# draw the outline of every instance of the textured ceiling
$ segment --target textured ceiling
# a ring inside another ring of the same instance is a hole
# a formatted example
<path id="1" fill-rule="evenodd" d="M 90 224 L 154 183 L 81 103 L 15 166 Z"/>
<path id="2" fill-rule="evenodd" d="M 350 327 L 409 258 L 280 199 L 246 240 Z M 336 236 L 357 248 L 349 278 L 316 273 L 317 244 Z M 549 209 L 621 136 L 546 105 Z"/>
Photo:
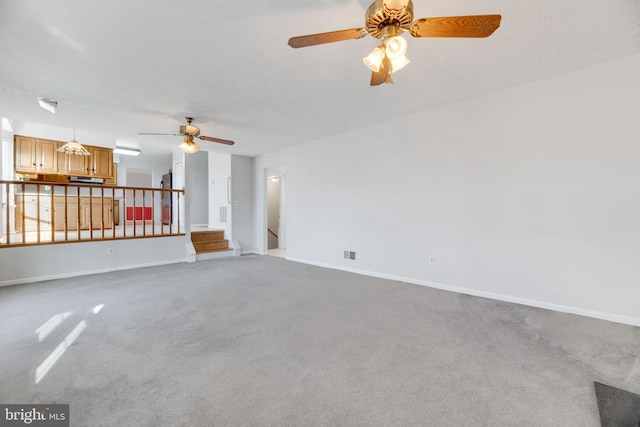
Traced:
<path id="1" fill-rule="evenodd" d="M 119 141 L 148 150 L 175 148 L 181 138 L 140 136 L 137 132 L 175 132 L 187 114 L 194 117 L 203 134 L 237 141 L 233 147 L 198 141 L 204 149 L 252 156 L 298 144 L 556 74 L 640 51 L 640 3 L 636 0 L 538 0 L 516 1 L 480 0 L 414 0 L 415 18 L 501 13 L 502 25 L 489 39 L 414 39 L 408 35 L 408 56 L 413 62 L 394 75 L 395 84 L 369 87 L 370 73 L 361 60 L 378 44 L 372 37 L 294 50 L 287 45 L 288 37 L 364 26 L 364 14 L 370 0 L 250 0 L 231 2 L 216 0 L 113 0 L 97 2 L 82 0 L 3 0 L 0 4 L 0 115 L 16 120 L 114 135 Z M 54 116 L 37 106 L 38 95 L 59 101 L 59 110 Z"/>

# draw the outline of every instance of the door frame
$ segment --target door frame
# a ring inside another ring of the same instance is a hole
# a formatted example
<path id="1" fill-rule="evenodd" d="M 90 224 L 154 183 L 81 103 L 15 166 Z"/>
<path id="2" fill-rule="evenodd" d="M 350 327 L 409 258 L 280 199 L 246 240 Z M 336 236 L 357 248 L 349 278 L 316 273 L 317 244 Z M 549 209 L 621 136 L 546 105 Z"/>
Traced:
<path id="1" fill-rule="evenodd" d="M 263 210 L 264 218 L 262 236 L 263 252 L 268 254 L 268 182 L 269 176 L 278 176 L 280 181 L 280 215 L 278 241 L 278 248 L 282 249 L 286 249 L 287 245 L 286 234 L 286 175 L 283 167 L 279 166 L 280 167 L 266 167 L 263 171 Z"/>

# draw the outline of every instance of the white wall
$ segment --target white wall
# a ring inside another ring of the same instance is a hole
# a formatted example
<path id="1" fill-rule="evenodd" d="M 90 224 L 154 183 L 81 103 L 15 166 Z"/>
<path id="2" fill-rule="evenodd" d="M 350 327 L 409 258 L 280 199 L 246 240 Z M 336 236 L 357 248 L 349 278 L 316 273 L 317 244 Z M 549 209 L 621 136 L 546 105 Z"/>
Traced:
<path id="1" fill-rule="evenodd" d="M 254 162 L 253 158 L 243 156 L 231 155 L 231 191 L 232 205 L 231 209 L 232 221 L 232 230 L 231 239 L 238 242 L 242 249 L 242 253 L 253 252 L 254 233 L 253 226 L 253 213 L 254 209 L 253 200 L 254 196 L 253 189 L 254 176 L 253 172 Z"/>
<path id="2" fill-rule="evenodd" d="M 191 186 L 190 199 L 191 203 L 190 208 L 190 219 L 192 225 L 202 225 L 207 226 L 209 218 L 209 195 L 208 162 L 208 152 L 200 151 L 194 154 L 186 156 L 188 164 L 188 178 Z"/>
<path id="3" fill-rule="evenodd" d="M 224 154 L 209 152 L 209 167 L 208 171 L 209 187 L 209 227 L 228 230 L 230 228 L 231 214 L 230 210 L 228 181 L 231 176 L 231 156 L 228 154 Z M 226 209 L 226 219 L 221 214 L 221 209 Z"/>
<path id="4" fill-rule="evenodd" d="M 14 142 L 13 121 L 9 119 L 0 116 L 1 122 L 0 131 L 1 129 L 0 150 L 0 180 L 10 181 L 14 179 Z M 15 209 L 14 194 L 13 186 L 9 186 L 9 193 L 7 193 L 7 183 L 0 186 L 0 239 L 5 239 L 7 219 L 13 217 Z M 9 222 L 9 232 L 15 232 L 15 223 L 12 221 Z"/>
<path id="5" fill-rule="evenodd" d="M 17 135 L 22 135 L 37 138 L 47 139 L 66 142 L 73 140 L 73 129 L 62 128 L 39 124 L 15 120 L 14 123 L 14 133 Z M 76 140 L 82 144 L 93 146 L 105 147 L 110 148 L 115 148 L 116 140 L 115 135 L 91 132 L 76 128 L 75 133 Z"/>
<path id="6" fill-rule="evenodd" d="M 180 262 L 184 262 L 186 258 L 185 245 L 189 240 L 184 236 L 120 240 L 19 247 L 1 249 L 0 264 L 0 286 L 21 283 L 82 275 L 109 271 Z M 113 248 L 113 254 L 108 253 L 108 248 Z"/>
<path id="7" fill-rule="evenodd" d="M 259 157 L 255 162 L 255 245 L 257 252 L 265 252 L 266 188 L 264 171 L 274 165 L 284 165 L 287 171 L 286 244 L 289 259 L 550 308 L 640 325 L 640 154 L 638 104 L 640 97 L 640 54 L 627 57 L 366 128 Z M 357 251 L 357 261 L 344 260 L 343 250 Z"/>

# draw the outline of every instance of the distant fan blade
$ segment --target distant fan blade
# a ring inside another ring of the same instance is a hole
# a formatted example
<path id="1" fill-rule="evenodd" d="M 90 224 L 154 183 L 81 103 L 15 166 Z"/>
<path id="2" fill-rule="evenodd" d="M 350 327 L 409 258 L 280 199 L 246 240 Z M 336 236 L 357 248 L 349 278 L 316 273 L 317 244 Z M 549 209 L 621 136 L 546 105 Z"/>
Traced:
<path id="1" fill-rule="evenodd" d="M 380 68 L 378 72 L 372 72 L 371 80 L 370 85 L 375 86 L 383 84 L 383 83 L 392 82 L 391 77 L 391 62 L 389 58 L 385 55 L 383 58 Z"/>
<path id="2" fill-rule="evenodd" d="M 481 38 L 490 36 L 500 25 L 501 15 L 476 15 L 474 16 L 461 16 L 430 18 L 423 18 L 415 21 L 410 28 L 411 35 L 415 37 L 470 37 Z"/>
<path id="3" fill-rule="evenodd" d="M 368 32 L 362 28 L 356 28 L 354 29 L 342 30 L 338 31 L 321 33 L 317 34 L 294 37 L 289 39 L 288 45 L 294 48 L 306 47 L 311 46 L 342 41 L 363 38 Z"/>
<path id="4" fill-rule="evenodd" d="M 198 136 L 199 139 L 207 141 L 219 143 L 227 145 L 235 145 L 234 141 L 217 138 L 213 137 L 205 136 Z"/>
<path id="5" fill-rule="evenodd" d="M 181 136 L 181 134 L 162 133 L 161 133 L 137 133 L 140 135 L 155 135 L 172 136 Z"/>

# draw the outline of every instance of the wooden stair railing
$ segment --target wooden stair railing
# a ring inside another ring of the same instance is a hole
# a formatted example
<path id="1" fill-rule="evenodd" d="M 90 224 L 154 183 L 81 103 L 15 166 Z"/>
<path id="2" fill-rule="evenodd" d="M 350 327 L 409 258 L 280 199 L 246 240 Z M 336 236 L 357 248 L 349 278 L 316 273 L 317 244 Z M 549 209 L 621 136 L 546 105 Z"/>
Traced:
<path id="1" fill-rule="evenodd" d="M 168 194 L 175 205 L 179 205 L 184 195 L 184 190 L 165 189 L 35 181 L 16 181 L 0 180 L 0 199 L 2 203 L 0 214 L 0 248 L 19 246 L 77 242 L 185 235 L 184 229 L 180 222 L 180 209 L 177 209 L 177 219 L 176 224 L 163 225 L 160 217 L 161 207 L 155 205 Z M 158 220 L 144 221 L 140 225 L 135 221 L 127 221 L 124 215 L 120 215 L 120 202 L 128 202 L 135 213 L 137 208 L 145 212 L 151 210 L 153 217 L 158 216 Z"/>

